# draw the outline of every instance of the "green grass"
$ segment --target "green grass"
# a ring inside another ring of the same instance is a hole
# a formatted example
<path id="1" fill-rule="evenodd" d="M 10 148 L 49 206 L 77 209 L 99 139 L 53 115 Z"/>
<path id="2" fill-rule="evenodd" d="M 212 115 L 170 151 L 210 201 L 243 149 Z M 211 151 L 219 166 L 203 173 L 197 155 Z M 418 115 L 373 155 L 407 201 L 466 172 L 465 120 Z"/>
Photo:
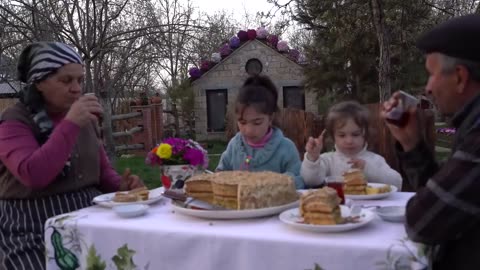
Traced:
<path id="1" fill-rule="evenodd" d="M 446 160 L 450 154 L 449 152 L 437 152 L 435 153 L 437 162 L 441 162 L 446 161 Z"/>
<path id="2" fill-rule="evenodd" d="M 122 157 L 117 159 L 115 166 L 116 170 L 121 174 L 126 168 L 130 168 L 132 173 L 138 175 L 144 182 L 146 186 L 150 189 L 155 188 L 161 186 L 160 173 L 160 169 L 157 165 L 153 167 L 145 164 L 145 157 L 141 156 L 135 156 L 131 157 Z M 208 170 L 214 171 L 218 163 L 220 158 L 220 154 L 226 149 L 226 143 L 219 141 L 212 141 L 208 142 L 202 142 L 202 145 L 206 146 L 209 154 L 209 165 Z"/>

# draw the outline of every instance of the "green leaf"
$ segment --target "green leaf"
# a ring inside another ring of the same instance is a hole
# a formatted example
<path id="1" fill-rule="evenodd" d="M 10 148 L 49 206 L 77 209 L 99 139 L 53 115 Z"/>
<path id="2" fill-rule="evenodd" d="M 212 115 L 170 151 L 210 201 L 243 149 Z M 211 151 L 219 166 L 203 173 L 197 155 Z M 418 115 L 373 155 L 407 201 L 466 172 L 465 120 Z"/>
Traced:
<path id="1" fill-rule="evenodd" d="M 315 265 L 314 270 L 324 270 L 319 264 L 315 263 Z"/>
<path id="2" fill-rule="evenodd" d="M 106 262 L 102 260 L 100 256 L 96 254 L 98 253 L 93 245 L 91 245 L 88 251 L 87 260 L 87 270 L 105 270 L 106 268 Z"/>
<path id="3" fill-rule="evenodd" d="M 67 221 L 65 220 L 71 219 L 75 217 L 75 215 L 66 215 L 62 216 L 58 218 L 53 221 L 54 224 L 57 223 L 61 226 L 63 226 L 64 221 Z"/>
<path id="4" fill-rule="evenodd" d="M 128 247 L 126 243 L 125 245 L 118 249 L 117 251 L 117 255 L 115 255 L 112 259 L 118 270 L 135 270 L 136 266 L 133 261 L 133 256 L 136 252 L 133 250 L 128 249 Z"/>

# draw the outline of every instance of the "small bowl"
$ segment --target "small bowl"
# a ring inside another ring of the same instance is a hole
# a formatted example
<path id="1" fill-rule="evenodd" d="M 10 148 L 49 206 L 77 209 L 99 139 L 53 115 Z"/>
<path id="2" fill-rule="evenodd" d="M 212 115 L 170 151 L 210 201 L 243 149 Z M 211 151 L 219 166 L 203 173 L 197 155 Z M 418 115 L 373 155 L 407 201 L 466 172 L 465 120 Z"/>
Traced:
<path id="1" fill-rule="evenodd" d="M 129 204 L 127 205 L 122 205 L 114 206 L 113 209 L 120 217 L 129 218 L 140 216 L 145 214 L 149 207 L 148 205 L 140 204 Z"/>
<path id="2" fill-rule="evenodd" d="M 405 207 L 399 206 L 384 206 L 386 207 L 381 207 L 376 209 L 376 212 L 378 216 L 380 216 L 383 220 L 391 222 L 402 222 L 402 224 L 405 220 Z"/>

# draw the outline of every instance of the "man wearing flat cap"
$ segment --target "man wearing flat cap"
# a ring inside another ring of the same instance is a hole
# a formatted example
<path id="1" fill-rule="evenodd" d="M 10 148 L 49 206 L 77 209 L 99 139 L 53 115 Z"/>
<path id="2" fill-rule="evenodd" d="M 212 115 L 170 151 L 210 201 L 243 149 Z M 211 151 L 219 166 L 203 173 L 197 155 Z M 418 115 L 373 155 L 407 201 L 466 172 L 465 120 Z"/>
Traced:
<path id="1" fill-rule="evenodd" d="M 397 140 L 398 155 L 408 180 L 416 189 L 416 193 L 409 201 L 406 208 L 406 228 L 408 236 L 414 241 L 428 245 L 429 269 L 480 269 L 480 15 L 470 15 L 455 18 L 437 26 L 420 37 L 416 46 L 426 54 L 426 68 L 429 74 L 428 82 L 425 88 L 426 94 L 432 98 L 439 111 L 445 115 L 452 116 L 452 126 L 457 128 L 451 154 L 448 160 L 441 166 L 435 162 L 434 154 L 430 151 L 420 133 L 415 108 L 409 109 L 409 120 L 405 126 L 400 127 L 387 123 L 392 134 Z M 399 103 L 400 94 L 396 93 L 383 104 L 382 117 L 386 118 L 387 113 Z"/>

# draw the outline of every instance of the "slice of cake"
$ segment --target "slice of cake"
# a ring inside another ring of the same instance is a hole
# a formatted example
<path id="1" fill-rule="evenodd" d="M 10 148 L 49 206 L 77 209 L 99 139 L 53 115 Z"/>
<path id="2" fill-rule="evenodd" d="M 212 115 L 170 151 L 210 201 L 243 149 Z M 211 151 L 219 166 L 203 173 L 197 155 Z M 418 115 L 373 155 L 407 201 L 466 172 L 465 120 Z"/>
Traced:
<path id="1" fill-rule="evenodd" d="M 343 174 L 344 180 L 344 192 L 345 194 L 354 195 L 365 195 L 366 193 L 367 182 L 365 178 L 365 176 L 361 170 L 355 169 L 353 169 L 348 171 Z"/>
<path id="2" fill-rule="evenodd" d="M 287 204 L 296 201 L 298 197 L 293 179 L 288 175 L 271 172 L 258 172 L 236 171 L 223 171 L 215 174 L 211 180 L 212 184 L 213 197 L 213 204 L 230 209 L 242 210 L 243 209 L 255 209 L 271 207 Z"/>
<path id="3" fill-rule="evenodd" d="M 322 225 L 333 225 L 338 224 L 343 222 L 343 218 L 341 216 L 341 211 L 339 205 L 341 200 L 338 196 L 336 190 L 329 187 L 325 187 L 317 190 L 310 190 L 302 194 L 300 198 L 300 213 L 303 218 L 305 223 L 309 224 Z"/>
<path id="4" fill-rule="evenodd" d="M 369 195 L 379 194 L 383 193 L 387 193 L 391 191 L 391 186 L 389 185 L 384 185 L 379 187 L 367 186 L 366 189 L 366 194 Z"/>
<path id="5" fill-rule="evenodd" d="M 137 199 L 140 200 L 148 200 L 149 198 L 149 190 L 145 187 L 140 187 L 135 189 L 134 189 L 127 192 L 127 194 L 137 196 Z"/>
<path id="6" fill-rule="evenodd" d="M 193 176 L 187 180 L 186 179 L 185 186 L 185 193 L 190 197 L 213 204 L 213 195 L 211 179 L 216 176 L 213 174 L 199 174 Z"/>

